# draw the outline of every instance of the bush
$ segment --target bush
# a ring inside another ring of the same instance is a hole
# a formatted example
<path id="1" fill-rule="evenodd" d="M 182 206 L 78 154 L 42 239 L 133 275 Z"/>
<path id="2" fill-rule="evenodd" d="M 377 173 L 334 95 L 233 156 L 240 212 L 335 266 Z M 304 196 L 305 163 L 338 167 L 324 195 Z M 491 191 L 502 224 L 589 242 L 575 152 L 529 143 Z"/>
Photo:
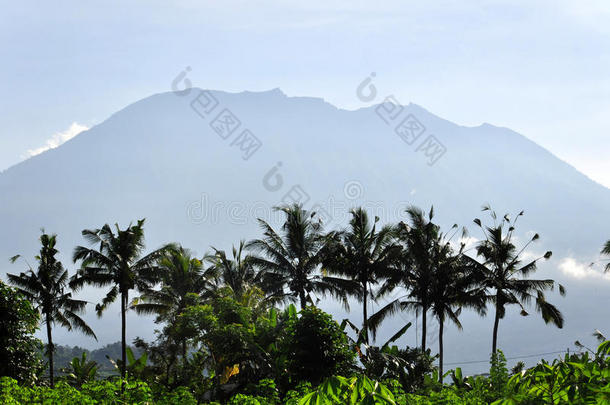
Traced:
<path id="1" fill-rule="evenodd" d="M 30 302 L 14 289 L 7 286 L 0 281 L 0 375 L 15 378 L 19 383 L 32 384 L 41 372 L 43 365 L 39 353 L 42 343 L 33 336 L 38 327 L 39 315 Z"/>
<path id="2" fill-rule="evenodd" d="M 151 390 L 146 383 L 136 381 L 126 383 L 125 394 L 121 397 L 120 390 L 120 379 L 89 382 L 83 385 L 80 391 L 60 380 L 53 389 L 42 386 L 26 387 L 20 386 L 16 380 L 4 376 L 0 380 L 0 403 L 12 405 L 36 403 L 43 404 L 65 404 L 69 405 L 90 404 L 148 404 L 171 405 L 194 405 L 198 403 L 187 388 L 180 387 L 171 392 L 165 392 L 154 398 Z"/>
<path id="3" fill-rule="evenodd" d="M 17 381 L 8 377 L 2 377 L 0 380 L 0 402 L 3 404 L 9 404 L 11 405 L 35 403 L 46 404 L 64 404 L 68 405 L 91 404 L 95 404 L 96 401 L 64 382 L 59 381 L 53 389 L 41 386 L 35 387 L 23 387 L 19 386 Z"/>
<path id="4" fill-rule="evenodd" d="M 298 384 L 293 390 L 289 390 L 286 394 L 284 400 L 286 405 L 298 405 L 298 400 L 313 391 L 313 389 L 310 382 L 304 381 Z"/>
<path id="5" fill-rule="evenodd" d="M 349 345 L 347 336 L 341 329 L 339 325 L 330 315 L 315 307 L 307 307 L 300 311 L 300 318 L 289 321 L 286 331 L 286 339 L 284 343 L 284 348 L 288 364 L 288 369 L 293 381 L 300 381 L 305 380 L 317 384 L 324 379 L 334 375 L 351 375 L 355 369 L 355 352 Z"/>
<path id="6" fill-rule="evenodd" d="M 120 379 L 114 379 L 112 380 L 94 381 L 82 385 L 82 392 L 94 400 L 106 404 L 109 398 L 115 398 L 122 399 L 123 403 L 132 404 L 151 402 L 153 399 L 152 391 L 147 383 L 138 381 L 128 381 L 125 386 L 125 392 L 121 398 L 121 383 Z"/>
<path id="7" fill-rule="evenodd" d="M 226 405 L 266 405 L 266 403 L 262 403 L 256 398 L 252 396 L 248 395 L 240 394 L 236 394 L 238 395 L 233 396 L 227 403 Z"/>
<path id="8" fill-rule="evenodd" d="M 266 404 L 274 405 L 276 404 L 280 404 L 280 396 L 279 391 L 274 380 L 272 379 L 262 379 L 257 384 L 250 387 L 248 393 L 252 395 L 257 397 L 264 398 Z"/>
<path id="9" fill-rule="evenodd" d="M 161 394 L 160 399 L 154 403 L 158 404 L 169 405 L 171 404 L 190 405 L 196 405 L 197 401 L 193 395 L 188 388 L 184 387 L 179 387 L 174 390 L 170 392 Z"/>
<path id="10" fill-rule="evenodd" d="M 305 396 L 298 401 L 299 405 L 317 405 L 322 404 L 335 405 L 370 405 L 395 404 L 395 398 L 389 389 L 382 384 L 372 380 L 362 374 L 361 376 L 349 378 L 339 377 L 332 377 L 328 379 L 317 388 L 317 390 Z"/>

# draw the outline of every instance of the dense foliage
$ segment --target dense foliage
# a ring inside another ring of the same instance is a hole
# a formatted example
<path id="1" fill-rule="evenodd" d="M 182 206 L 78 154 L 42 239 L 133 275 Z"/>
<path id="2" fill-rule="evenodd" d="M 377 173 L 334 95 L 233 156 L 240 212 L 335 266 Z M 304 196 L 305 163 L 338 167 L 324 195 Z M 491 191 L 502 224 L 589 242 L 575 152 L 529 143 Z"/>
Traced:
<path id="1" fill-rule="evenodd" d="M 40 371 L 41 363 L 39 352 L 41 342 L 33 336 L 38 326 L 39 315 L 30 302 L 21 294 L 0 281 L 0 375 L 11 377 L 22 383 L 27 384 L 33 383 Z"/>
<path id="2" fill-rule="evenodd" d="M 596 353 L 567 356 L 550 364 L 543 361 L 529 370 L 508 371 L 502 351 L 498 349 L 499 324 L 508 305 L 520 306 L 522 315 L 528 315 L 527 306 L 532 302 L 544 321 L 562 328 L 563 314 L 544 297 L 556 282 L 528 278 L 536 271 L 538 262 L 550 258 L 552 253 L 524 262 L 529 245 L 540 238 L 537 234 L 524 246 L 516 247 L 516 218 L 499 217 L 490 209 L 492 224 L 475 219 L 485 237 L 474 248 L 475 258 L 466 254 L 464 229 L 460 238 L 457 224 L 446 233 L 434 221 L 434 212 L 408 207 L 409 222 L 380 226 L 378 217 L 371 221 L 363 209 L 355 209 L 347 229 L 326 232 L 318 216 L 295 205 L 278 208 L 286 219 L 279 232 L 262 220 L 263 238 L 240 242 L 230 255 L 219 249 L 198 259 L 190 251 L 174 243 L 145 254 L 143 220 L 124 229 L 108 226 L 82 232 L 90 247 L 76 247 L 73 260 L 80 266 L 72 278 L 55 257 L 55 236 L 43 235 L 38 269 L 8 278 L 19 290 L 0 285 L 1 346 L 0 351 L 0 403 L 192 404 L 196 403 L 297 405 L 330 404 L 468 404 L 607 403 L 610 384 L 609 344 L 603 342 Z M 51 326 L 56 324 L 95 336 L 78 315 L 87 303 L 72 299 L 71 290 L 88 285 L 107 288 L 105 298 L 95 306 L 99 317 L 114 300 L 121 299 L 121 341 L 105 359 L 96 352 L 57 350 L 52 341 Z M 461 328 L 460 315 L 465 307 L 486 316 L 489 305 L 495 313 L 489 376 L 465 377 L 459 369 L 443 373 L 443 327 L 447 321 Z M 404 310 L 421 315 L 422 339 L 418 348 L 397 345 L 412 324 L 400 323 L 386 343 L 378 345 L 376 333 L 382 324 Z M 337 299 L 348 309 L 348 296 L 362 303 L 362 322 L 359 326 L 346 319 L 339 323 L 315 305 L 325 295 Z M 126 311 L 156 315 L 155 340 L 135 339 L 131 348 L 126 341 Z M 42 319 L 47 325 L 49 380 L 41 376 L 39 341 L 32 337 Z M 438 352 L 428 347 L 426 327 L 431 322 L 439 323 Z M 392 296 L 377 312 L 369 314 L 370 303 Z M 59 356 L 62 365 L 55 388 L 53 360 Z"/>
<path id="3" fill-rule="evenodd" d="M 537 366 L 510 376 L 502 352 L 498 351 L 492 358 L 489 376 L 465 377 L 459 368 L 450 373 L 451 384 L 441 384 L 433 377 L 428 376 L 423 387 L 414 393 L 406 393 L 398 380 L 392 379 L 377 381 L 362 374 L 356 374 L 350 377 L 332 376 L 316 386 L 301 383 L 285 393 L 280 393 L 273 380 L 263 379 L 243 392 L 235 394 L 221 402 L 203 402 L 208 404 L 249 405 L 408 405 L 456 404 L 477 405 L 489 404 L 498 405 L 589 404 L 606 404 L 610 402 L 610 340 L 601 344 L 595 353 L 567 355 L 550 363 L 542 361 Z M 91 381 L 85 383 L 78 389 L 62 381 L 54 388 L 21 386 L 13 379 L 4 376 L 0 381 L 0 401 L 4 404 L 39 403 L 90 404 L 196 404 L 197 400 L 189 390 L 183 387 L 169 390 L 159 385 L 133 380 L 127 384 L 124 395 L 120 394 L 120 380 Z"/>

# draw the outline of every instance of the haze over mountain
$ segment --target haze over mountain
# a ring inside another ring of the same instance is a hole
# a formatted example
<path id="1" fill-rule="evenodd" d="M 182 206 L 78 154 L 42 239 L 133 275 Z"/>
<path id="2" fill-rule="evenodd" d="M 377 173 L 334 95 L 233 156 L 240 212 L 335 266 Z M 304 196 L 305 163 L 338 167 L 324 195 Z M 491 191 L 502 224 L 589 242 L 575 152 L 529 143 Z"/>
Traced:
<path id="1" fill-rule="evenodd" d="M 288 97 L 279 90 L 235 93 L 191 91 L 157 94 L 130 105 L 98 125 L 58 147 L 31 158 L 0 173 L 0 253 L 2 273 L 24 271 L 24 264 L 9 265 L 8 258 L 18 253 L 30 258 L 37 254 L 39 229 L 58 234 L 63 263 L 72 270 L 71 254 L 75 245 L 84 243 L 80 230 L 117 222 L 122 226 L 145 217 L 147 245 L 151 249 L 174 240 L 202 255 L 212 246 L 227 249 L 239 240 L 260 236 L 256 217 L 280 223 L 270 207 L 300 198 L 306 208 L 323 207 L 330 228 L 345 225 L 349 207 L 362 205 L 385 221 L 405 220 L 404 209 L 410 203 L 427 209 L 434 203 L 437 222 L 447 229 L 455 223 L 469 227 L 472 239 L 482 236 L 471 222 L 476 217 L 489 222 L 489 217 L 479 209 L 488 202 L 498 213 L 526 211 L 518 227 L 521 236 L 538 231 L 542 239 L 529 250 L 537 254 L 553 249 L 554 258 L 542 266 L 536 277 L 552 277 L 568 287 L 567 298 L 551 297 L 565 314 L 566 326 L 562 331 L 545 325 L 538 314 L 522 319 L 514 308 L 500 324 L 500 346 L 509 357 L 563 350 L 577 340 L 586 341 L 594 329 L 607 326 L 606 304 L 610 285 L 608 278 L 587 267 L 610 236 L 610 191 L 518 133 L 488 124 L 475 127 L 462 127 L 438 117 L 419 106 L 374 105 L 354 111 L 339 109 L 318 98 Z M 493 318 L 464 313 L 464 331 L 448 330 L 446 340 L 446 363 L 488 359 Z M 57 330 L 56 342 L 91 347 L 116 341 L 120 333 L 118 305 L 96 321 L 92 306 L 86 316 L 101 341 L 97 345 L 74 333 Z M 154 327 L 151 320 L 130 315 L 127 336 L 151 339 Z M 402 120 L 411 115 L 426 128 L 412 144 L 416 133 L 403 133 L 404 140 L 393 130 Z M 241 124 L 230 134 L 215 118 L 227 108 Z M 247 128 L 262 144 L 249 158 L 248 139 L 242 133 Z M 339 305 L 328 300 L 321 305 L 340 319 L 345 316 Z M 96 303 L 104 291 L 88 288 L 80 295 Z M 397 330 L 401 324 L 387 322 L 380 335 L 380 341 Z M 415 327 L 401 343 L 415 344 Z M 485 363 L 471 365 L 465 370 L 478 371 L 488 368 Z M 431 134 L 444 146 L 428 148 Z M 358 310 L 350 314 L 352 321 L 361 322 Z M 431 152 L 446 150 L 442 157 Z M 394 121 L 387 118 L 401 112 Z"/>

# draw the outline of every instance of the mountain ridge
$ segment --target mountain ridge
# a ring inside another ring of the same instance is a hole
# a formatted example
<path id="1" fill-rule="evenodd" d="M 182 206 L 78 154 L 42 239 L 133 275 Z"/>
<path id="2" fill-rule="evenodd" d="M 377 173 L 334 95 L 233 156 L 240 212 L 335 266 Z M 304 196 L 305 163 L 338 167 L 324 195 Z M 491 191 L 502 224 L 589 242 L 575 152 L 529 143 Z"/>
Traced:
<path id="1" fill-rule="evenodd" d="M 524 320 L 512 312 L 501 326 L 507 333 L 499 338 L 506 351 L 517 350 L 520 345 L 541 345 L 547 341 L 565 348 L 601 326 L 605 292 L 600 282 L 573 279 L 561 270 L 562 259 L 571 257 L 590 264 L 610 235 L 610 190 L 598 184 L 538 144 L 510 129 L 488 125 L 465 127 L 447 121 L 414 104 L 403 106 L 402 116 L 413 114 L 427 129 L 416 142 L 408 144 L 377 113 L 378 104 L 355 110 L 342 110 L 321 99 L 287 96 L 279 91 L 238 93 L 211 91 L 221 105 L 212 116 L 202 118 L 190 106 L 199 89 L 192 89 L 189 94 L 157 93 L 129 105 L 64 144 L 18 164 L 0 173 L 0 256 L 7 258 L 19 253 L 27 257 L 35 256 L 40 227 L 59 235 L 60 258 L 68 268 L 75 268 L 70 258 L 73 247 L 84 243 L 80 230 L 99 227 L 106 223 L 125 225 L 139 218 L 146 218 L 147 247 L 153 248 L 174 240 L 202 255 L 212 245 L 226 250 L 239 240 L 260 237 L 257 216 L 279 225 L 270 207 L 280 204 L 295 190 L 305 193 L 307 210 L 318 206 L 330 212 L 329 228 L 344 227 L 350 207 L 361 205 L 386 223 L 405 219 L 404 208 L 411 203 L 427 209 L 433 203 L 439 225 L 469 225 L 473 238 L 481 237 L 471 223 L 486 202 L 501 213 L 527 211 L 518 228 L 522 237 L 533 230 L 542 236 L 534 251 L 554 250 L 555 258 L 540 268 L 540 277 L 547 276 L 568 283 L 568 297 L 556 303 L 566 312 L 566 329 L 559 331 L 546 326 L 538 319 Z M 487 358 L 489 320 L 469 315 L 463 320 L 473 346 L 467 354 L 472 358 Z M 229 108 L 241 122 L 239 130 L 224 139 L 209 125 L 221 108 Z M 86 315 L 102 342 L 116 342 L 116 312 L 112 309 L 101 319 Z M 241 130 L 248 128 L 263 144 L 247 160 L 235 141 Z M 436 136 L 447 150 L 432 166 L 429 157 L 418 148 L 430 133 Z M 150 340 L 153 328 L 151 319 L 130 314 L 128 332 L 130 339 L 141 333 Z M 83 346 L 78 335 L 58 332 L 58 342 Z M 98 302 L 104 290 L 88 289 L 81 294 L 89 301 Z M 323 301 L 325 308 L 339 318 L 347 316 L 332 301 Z M 535 343 L 528 343 L 513 325 L 526 325 Z M 0 271 L 15 273 L 23 269 L 0 260 Z M 448 331 L 449 346 L 461 344 L 457 331 Z M 279 174 L 282 180 L 277 189 L 269 186 L 269 178 Z M 379 335 L 391 335 L 393 327 L 390 323 Z M 351 313 L 352 320 L 358 322 L 358 313 Z M 461 358 L 446 358 L 449 363 Z"/>

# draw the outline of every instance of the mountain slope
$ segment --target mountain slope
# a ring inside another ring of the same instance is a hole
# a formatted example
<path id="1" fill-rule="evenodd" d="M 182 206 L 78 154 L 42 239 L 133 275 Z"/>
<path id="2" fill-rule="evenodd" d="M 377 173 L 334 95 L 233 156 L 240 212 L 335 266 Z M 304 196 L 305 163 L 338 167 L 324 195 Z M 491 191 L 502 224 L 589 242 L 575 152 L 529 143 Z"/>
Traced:
<path id="1" fill-rule="evenodd" d="M 330 227 L 345 224 L 349 206 L 362 205 L 385 220 L 405 219 L 404 208 L 410 202 L 425 208 L 434 203 L 441 225 L 470 225 L 484 203 L 489 203 L 501 213 L 527 211 L 519 230 L 540 232 L 542 238 L 535 250 L 553 249 L 556 259 L 543 269 L 543 273 L 568 283 L 568 298 L 557 303 L 567 312 L 567 329 L 561 332 L 545 327 L 539 319 L 507 319 L 500 327 L 508 332 L 510 323 L 526 326 L 541 339 L 538 343 L 555 342 L 562 348 L 595 327 L 602 327 L 604 290 L 597 282 L 567 279 L 558 269 L 561 258 L 571 256 L 590 261 L 610 234 L 610 192 L 526 138 L 510 130 L 486 124 L 476 127 L 464 127 L 448 122 L 413 104 L 404 107 L 399 118 L 389 125 L 379 116 L 384 106 L 375 106 L 352 111 L 340 110 L 318 98 L 288 97 L 278 90 L 258 93 L 205 92 L 201 104 L 209 95 L 219 103 L 211 114 L 202 116 L 203 104 L 190 105 L 201 90 L 193 88 L 190 93 L 161 93 L 136 102 L 58 148 L 32 158 L 0 173 L 0 258 L 20 253 L 33 257 L 40 227 L 58 234 L 63 261 L 68 265 L 74 245 L 84 243 L 79 231 L 118 221 L 122 225 L 146 216 L 147 245 L 151 248 L 175 240 L 203 255 L 210 245 L 227 249 L 233 243 L 258 236 L 256 216 L 273 221 L 277 216 L 270 208 L 300 194 L 306 207 L 324 207 Z M 411 146 L 394 131 L 398 122 L 412 114 L 426 130 Z M 89 314 L 103 343 L 116 340 L 117 312 L 112 310 L 99 321 Z M 490 319 L 472 318 L 469 332 L 480 336 L 481 347 L 468 353 L 486 359 Z M 231 134 L 215 132 L 209 124 L 227 107 L 242 124 Z M 445 146 L 446 152 L 433 166 L 420 145 L 432 134 Z M 247 161 L 239 144 L 242 131 L 248 128 L 263 144 Z M 130 319 L 130 336 L 151 328 L 148 319 Z M 521 343 L 510 333 L 500 338 L 517 349 Z M 85 294 L 92 302 L 100 298 L 102 292 L 88 289 Z M 0 270 L 18 272 L 22 269 L 5 261 Z M 66 341 L 77 342 L 80 335 L 64 336 Z M 343 317 L 338 308 L 328 302 L 329 309 Z M 472 226 L 472 237 L 481 237 Z M 387 333 L 397 328 L 388 324 Z"/>

